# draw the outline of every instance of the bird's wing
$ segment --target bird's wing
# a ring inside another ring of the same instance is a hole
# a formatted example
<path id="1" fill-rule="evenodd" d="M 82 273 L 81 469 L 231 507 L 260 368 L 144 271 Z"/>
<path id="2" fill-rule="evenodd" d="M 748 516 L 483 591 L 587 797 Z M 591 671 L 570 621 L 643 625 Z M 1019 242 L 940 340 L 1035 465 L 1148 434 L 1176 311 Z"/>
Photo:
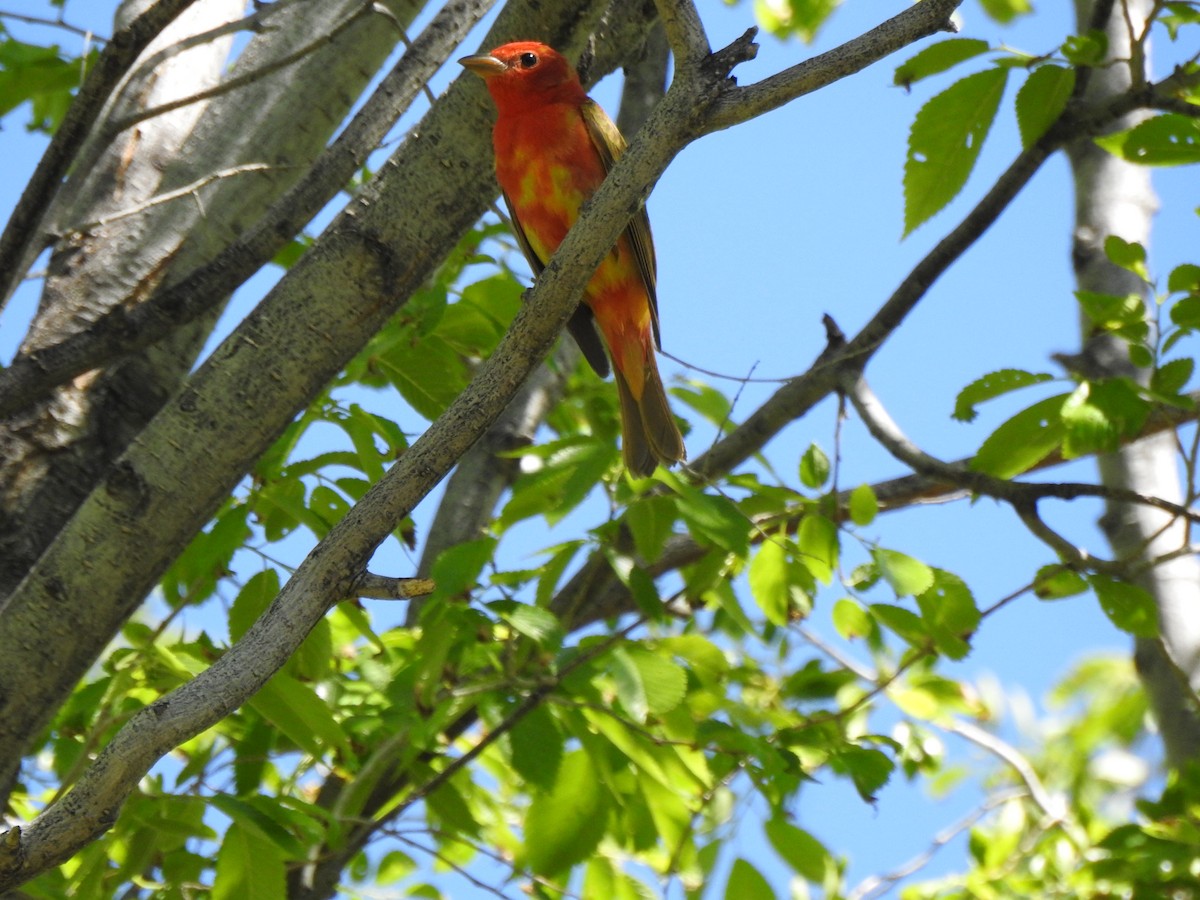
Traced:
<path id="1" fill-rule="evenodd" d="M 656 260 L 648 216 L 643 204 L 632 218 L 625 232 L 625 236 L 632 250 L 649 299 L 653 332 L 656 345 L 661 346 L 656 290 Z M 626 143 L 616 126 L 600 106 L 589 98 L 581 107 L 582 116 L 590 138 L 600 157 L 607 174 L 626 148 Z"/>
<path id="2" fill-rule="evenodd" d="M 591 309 L 584 303 L 579 303 L 567 324 L 568 330 L 588 362 L 600 377 L 607 377 L 610 372 L 610 366 L 601 336 L 595 324 Z M 514 235 L 535 276 L 540 275 L 546 263 L 535 252 L 515 211 L 515 207 L 506 193 L 502 191 L 503 199 L 509 211 Z"/>

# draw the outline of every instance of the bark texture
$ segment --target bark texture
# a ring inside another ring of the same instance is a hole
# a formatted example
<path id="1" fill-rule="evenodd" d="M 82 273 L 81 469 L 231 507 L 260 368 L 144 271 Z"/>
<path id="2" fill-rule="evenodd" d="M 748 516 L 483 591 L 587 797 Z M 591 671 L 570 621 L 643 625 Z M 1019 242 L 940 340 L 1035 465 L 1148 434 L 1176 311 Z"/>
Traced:
<path id="1" fill-rule="evenodd" d="M 1150 563 L 1188 546 L 1187 522 L 1146 505 L 1109 501 L 1100 523 L 1117 557 L 1138 570 L 1136 581 L 1153 595 L 1159 612 L 1161 638 L 1136 640 L 1135 660 L 1150 697 L 1170 764 L 1175 767 L 1195 758 L 1200 750 L 1200 720 L 1197 716 L 1196 692 L 1200 683 L 1200 566 L 1190 553 L 1139 569 L 1136 563 Z M 1149 248 L 1152 218 L 1158 206 L 1148 167 L 1130 164 L 1100 149 L 1090 140 L 1080 140 L 1069 149 L 1076 194 L 1073 258 L 1079 289 L 1117 295 L 1138 294 L 1152 307 L 1154 302 L 1149 286 L 1134 274 L 1108 261 L 1103 242 L 1111 234 Z M 1082 100 L 1096 103 L 1125 92 L 1149 78 L 1147 45 L 1141 40 L 1146 21 L 1154 6 L 1153 0 L 1077 0 L 1079 31 L 1098 28 L 1107 33 L 1110 65 L 1090 69 Z M 1179 474 L 1179 448 L 1175 432 L 1167 430 L 1098 460 L 1102 484 L 1186 505 Z M 1149 373 L 1135 369 L 1124 346 L 1110 336 L 1091 334 L 1085 321 L 1083 360 L 1089 373 L 1101 376 L 1130 376 L 1143 381 Z M 1128 128 L 1147 115 L 1139 112 L 1123 118 L 1112 130 Z"/>

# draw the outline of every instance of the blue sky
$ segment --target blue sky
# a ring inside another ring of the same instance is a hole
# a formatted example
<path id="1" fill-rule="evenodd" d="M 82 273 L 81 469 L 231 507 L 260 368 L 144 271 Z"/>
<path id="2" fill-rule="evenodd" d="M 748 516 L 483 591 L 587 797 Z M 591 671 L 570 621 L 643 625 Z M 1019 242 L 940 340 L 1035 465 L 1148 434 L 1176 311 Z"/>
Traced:
<path id="1" fill-rule="evenodd" d="M 659 294 L 664 347 L 686 362 L 739 377 L 782 378 L 802 372 L 825 345 L 820 316 L 828 311 L 851 334 L 869 318 L 909 270 L 961 217 L 1020 149 L 1011 104 L 1020 76 L 1014 76 L 974 177 L 952 205 L 902 242 L 902 177 L 907 130 L 919 107 L 953 78 L 922 81 L 909 93 L 892 86 L 892 72 L 915 48 L 751 123 L 703 139 L 679 154 L 648 201 L 659 258 Z M 1036 399 L 1034 393 L 991 405 L 969 426 L 949 418 L 958 389 L 986 372 L 1012 366 L 1057 373 L 1049 354 L 1078 346 L 1069 250 L 1073 198 L 1066 160 L 1058 157 L 1046 165 L 992 230 L 939 282 L 866 370 L 873 388 L 906 433 L 930 453 L 949 460 L 970 454 L 1004 417 Z M 918 509 L 879 518 L 866 536 L 963 576 L 983 607 L 1022 585 L 1052 554 L 1027 534 L 1010 512 L 986 501 Z M 954 677 L 997 679 L 1008 688 L 1038 698 L 1085 653 L 1128 651 L 1128 638 L 1113 629 L 1090 596 L 1048 605 L 1026 596 L 985 623 L 968 658 L 943 670 Z M 865 806 L 847 786 L 828 782 L 806 788 L 797 809 L 799 823 L 851 860 L 851 881 L 901 864 L 927 847 L 931 837 L 979 802 L 973 792 L 934 802 L 924 790 L 896 782 L 881 792 L 877 807 Z M 1154 176 L 1162 203 L 1151 251 L 1151 270 L 1162 279 L 1179 262 L 1195 261 L 1200 184 L 1188 170 L 1157 170 Z M 735 71 L 740 83 L 749 83 L 859 34 L 907 4 L 851 1 L 836 13 L 813 47 L 761 35 L 759 57 Z M 1068 4 L 1040 2 L 1035 13 L 1010 27 L 997 26 L 970 0 L 962 7 L 963 34 L 1037 53 L 1050 52 L 1071 29 Z M 800 453 L 813 441 L 833 455 L 836 409 L 829 401 L 772 443 L 768 458 L 793 485 Z M 904 474 L 853 418 L 843 426 L 840 483 L 849 486 Z M 0 208 L 11 209 L 45 141 L 24 133 L 21 110 L 3 122 L 9 176 L 0 186 Z M 752 24 L 752 6 L 701 0 L 701 12 L 714 47 L 725 45 Z M 1053 519 L 1078 543 L 1103 554 L 1095 504 L 1074 504 Z M 37 296 L 27 285 L 0 321 L 0 359 L 9 359 Z M 67 18 L 109 33 L 112 2 L 67 3 Z M 267 271 L 245 286 L 222 326 L 225 330 L 278 275 Z M 772 384 L 749 384 L 744 390 L 735 414 L 746 416 L 774 390 Z M 962 840 L 939 855 L 929 873 L 963 867 Z M 820 596 L 812 627 L 828 636 L 827 611 L 839 594 L 832 590 Z M 593 94 L 615 114 L 619 81 L 610 77 Z M 1057 469 L 1054 478 L 1083 480 L 1095 477 L 1089 462 Z M 688 439 L 690 456 L 697 457 L 714 435 L 700 424 Z M 735 839 L 743 856 L 763 858 L 755 831 Z M 665 379 L 693 376 L 674 362 L 662 360 Z M 453 63 L 433 83 L 436 92 L 459 72 Z M 952 750 L 974 760 L 979 755 L 947 737 Z M 775 867 L 771 881 L 782 891 L 787 877 Z M 462 49 L 474 53 L 481 38 L 477 30 Z M 44 4 L 28 0 L 17 7 L 40 12 Z M 1166 54 L 1173 50 L 1161 36 L 1156 49 Z"/>

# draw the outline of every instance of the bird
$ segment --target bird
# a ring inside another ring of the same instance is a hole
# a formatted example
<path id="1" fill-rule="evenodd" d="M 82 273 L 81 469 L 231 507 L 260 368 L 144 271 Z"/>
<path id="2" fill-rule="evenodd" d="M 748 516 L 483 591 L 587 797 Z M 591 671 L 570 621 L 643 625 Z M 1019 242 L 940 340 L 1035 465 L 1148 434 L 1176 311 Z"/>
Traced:
<path id="1" fill-rule="evenodd" d="M 536 277 L 541 273 L 590 198 L 627 146 L 615 123 L 585 91 L 574 68 L 562 54 L 540 42 L 520 41 L 503 44 L 488 53 L 461 58 L 460 65 L 482 77 L 498 113 L 493 131 L 496 176 L 509 211 L 515 236 Z M 654 355 L 661 346 L 656 290 L 656 260 L 647 213 L 642 205 L 591 278 L 567 327 L 591 367 L 603 378 L 613 371 L 620 404 L 625 468 L 635 477 L 649 477 L 660 463 L 668 466 L 686 459 L 685 446 L 668 401 Z"/>

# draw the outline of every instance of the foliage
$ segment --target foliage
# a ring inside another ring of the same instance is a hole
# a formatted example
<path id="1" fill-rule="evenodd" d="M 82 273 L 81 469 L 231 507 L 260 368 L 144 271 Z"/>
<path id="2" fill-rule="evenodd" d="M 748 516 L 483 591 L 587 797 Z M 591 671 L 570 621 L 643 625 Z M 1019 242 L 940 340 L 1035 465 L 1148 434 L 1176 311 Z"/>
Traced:
<path id="1" fill-rule="evenodd" d="M 318 855 L 345 853 L 344 890 L 350 897 L 391 885 L 411 896 L 444 896 L 454 877 L 499 870 L 536 896 L 774 896 L 761 855 L 750 859 L 731 837 L 747 804 L 757 805 L 770 855 L 797 887 L 833 898 L 851 893 L 846 860 L 798 822 L 810 783 L 842 781 L 870 805 L 893 780 L 945 787 L 958 779 L 941 736 L 968 735 L 1000 760 L 982 776 L 988 799 L 970 829 L 967 872 L 907 889 L 907 897 L 1146 896 L 1195 891 L 1200 774 L 1187 769 L 1160 783 L 1134 754 L 1146 751 L 1146 701 L 1130 663 L 1102 658 L 1083 663 L 1055 692 L 1062 711 L 1006 744 L 1005 702 L 953 674 L 992 615 L 1015 599 L 1098 603 L 1117 630 L 1152 640 L 1159 630 L 1152 598 L 1129 574 L 1048 551 L 1043 569 L 1019 574 L 1024 587 L 1004 599 L 982 598 L 958 575 L 880 541 L 873 526 L 887 508 L 875 485 L 839 482 L 840 445 L 811 444 L 787 472 L 749 468 L 700 484 L 677 470 L 634 482 L 620 469 L 616 396 L 590 372 L 575 371 L 535 445 L 511 452 L 520 469 L 485 532 L 445 550 L 431 568 L 437 587 L 407 624 L 384 603 L 347 600 L 337 605 L 250 703 L 181 746 L 140 785 L 104 838 L 22 888 L 31 896 L 281 897 Z M 11 804 L 27 820 L 71 785 L 132 714 L 214 664 L 255 625 L 288 577 L 292 561 L 322 540 L 460 393 L 520 307 L 523 284 L 509 268 L 510 235 L 494 222 L 472 230 L 429 282 L 287 429 L 160 581 L 152 598 L 38 739 Z M 1195 412 L 1187 389 L 1195 363 L 1177 347 L 1200 327 L 1200 266 L 1170 271 L 1152 317 L 1138 297 L 1079 291 L 1076 302 L 1093 330 L 1118 339 L 1149 377 L 1054 376 L 1013 367 L 983 374 L 960 391 L 951 415 L 965 423 L 1005 401 L 1038 397 L 984 434 L 965 472 L 1008 482 L 1049 461 L 1112 452 L 1164 411 Z M 968 184 L 1013 79 L 1021 152 L 1039 145 L 1071 107 L 1079 72 L 1098 60 L 1095 38 L 1084 34 L 1034 57 L 965 37 L 929 45 L 896 69 L 895 82 L 914 91 L 969 64 L 979 67 L 930 96 L 914 119 L 903 176 L 906 236 L 944 210 Z M 9 39 L 0 49 L 0 111 L 33 101 L 32 128 L 54 128 L 80 63 Z M 1196 117 L 1167 113 L 1097 141 L 1115 156 L 1148 165 L 1196 163 Z M 633 597 L 621 616 L 600 622 L 568 604 L 570 575 L 594 559 Z M 812 40 L 837 3 L 756 4 L 771 31 Z M 731 426 L 731 399 L 697 379 L 672 388 L 677 404 L 718 427 Z M 1112 237 L 1104 248 L 1112 264 L 1154 283 L 1144 247 Z M 412 518 L 397 522 L 387 552 L 403 560 L 423 538 Z M 1188 4 L 1168 4 L 1170 34 L 1195 35 Z M 1026 3 L 989 0 L 984 9 L 1001 22 L 1029 11 Z M 374 827 L 358 845 L 355 830 L 365 819 Z"/>

